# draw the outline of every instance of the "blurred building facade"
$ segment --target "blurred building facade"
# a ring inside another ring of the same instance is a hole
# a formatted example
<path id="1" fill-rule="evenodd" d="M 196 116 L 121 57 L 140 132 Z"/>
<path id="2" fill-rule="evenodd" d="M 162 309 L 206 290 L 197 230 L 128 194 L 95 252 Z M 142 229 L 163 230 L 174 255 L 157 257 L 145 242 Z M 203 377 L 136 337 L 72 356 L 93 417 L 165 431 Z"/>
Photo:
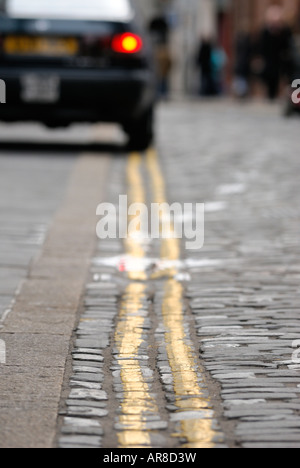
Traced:
<path id="1" fill-rule="evenodd" d="M 164 15 L 169 21 L 171 30 L 170 39 L 174 63 L 172 77 L 172 89 L 175 93 L 193 93 L 197 88 L 197 74 L 195 68 L 195 60 L 201 37 L 211 35 L 226 52 L 227 62 L 225 80 L 229 88 L 234 66 L 234 45 L 236 36 L 242 25 L 246 25 L 251 33 L 255 34 L 262 28 L 267 8 L 274 4 L 283 6 L 286 19 L 295 32 L 300 35 L 300 0 L 136 0 L 140 5 L 148 22 L 155 16 Z"/>
<path id="2" fill-rule="evenodd" d="M 217 32 L 219 39 L 226 52 L 228 59 L 226 74 L 226 81 L 229 89 L 232 81 L 235 59 L 235 41 L 239 32 L 243 31 L 247 31 L 255 41 L 265 22 L 266 11 L 270 6 L 275 5 L 281 6 L 283 9 L 285 21 L 291 28 L 294 33 L 296 41 L 300 43 L 300 0 L 217 0 L 216 22 Z M 254 94 L 259 94 L 259 90 L 255 87 Z"/>
<path id="3" fill-rule="evenodd" d="M 287 21 L 294 29 L 299 31 L 300 25 L 300 0 L 232 0 L 232 6 L 231 6 L 234 29 L 238 29 L 238 24 L 242 21 L 248 21 L 253 32 L 260 28 L 264 20 L 265 12 L 270 5 L 279 5 L 283 7 L 285 17 Z"/>
<path id="4" fill-rule="evenodd" d="M 250 33 L 255 34 L 260 31 L 264 23 L 265 15 L 269 6 L 274 5 L 279 5 L 283 7 L 284 15 L 287 22 L 292 28 L 295 33 L 300 33 L 300 0 L 216 0 L 217 8 L 217 22 L 216 20 L 218 34 L 229 55 L 231 55 L 234 38 L 241 27 L 247 27 Z"/>
<path id="5" fill-rule="evenodd" d="M 172 90 L 174 94 L 191 93 L 195 90 L 195 55 L 200 42 L 200 38 L 203 33 L 215 36 L 217 28 L 217 0 L 136 0 L 140 5 L 145 17 L 148 22 L 156 16 L 164 16 L 168 21 L 170 25 L 170 45 L 173 57 Z"/>

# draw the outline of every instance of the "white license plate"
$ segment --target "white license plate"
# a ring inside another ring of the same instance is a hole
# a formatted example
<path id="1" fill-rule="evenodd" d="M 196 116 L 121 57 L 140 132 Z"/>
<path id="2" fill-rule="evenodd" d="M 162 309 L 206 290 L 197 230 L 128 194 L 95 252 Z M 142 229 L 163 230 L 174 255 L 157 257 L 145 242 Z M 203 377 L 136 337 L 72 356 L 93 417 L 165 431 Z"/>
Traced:
<path id="1" fill-rule="evenodd" d="M 26 74 L 21 77 L 21 98 L 24 102 L 29 103 L 54 103 L 58 101 L 60 96 L 60 80 L 58 76 L 54 75 L 46 75 L 30 74 Z"/>

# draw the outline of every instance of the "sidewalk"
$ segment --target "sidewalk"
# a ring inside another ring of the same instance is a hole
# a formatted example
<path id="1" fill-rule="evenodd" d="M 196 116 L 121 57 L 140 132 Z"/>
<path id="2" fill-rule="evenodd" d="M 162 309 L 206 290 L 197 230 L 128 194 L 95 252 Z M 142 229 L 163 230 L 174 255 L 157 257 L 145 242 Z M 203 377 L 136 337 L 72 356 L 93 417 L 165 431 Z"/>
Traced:
<path id="1" fill-rule="evenodd" d="M 10 313 L 6 318 L 0 337 L 6 343 L 6 365 L 1 367 L 0 392 L 1 397 L 0 428 L 0 447 L 48 448 L 52 447 L 56 433 L 56 427 L 59 403 L 69 350 L 71 337 L 74 329 L 76 317 L 92 254 L 95 247 L 95 233 L 94 229 L 95 207 L 102 200 L 109 159 L 104 157 L 86 155 L 79 159 L 73 172 L 65 199 L 55 217 L 41 252 L 33 264 Z"/>

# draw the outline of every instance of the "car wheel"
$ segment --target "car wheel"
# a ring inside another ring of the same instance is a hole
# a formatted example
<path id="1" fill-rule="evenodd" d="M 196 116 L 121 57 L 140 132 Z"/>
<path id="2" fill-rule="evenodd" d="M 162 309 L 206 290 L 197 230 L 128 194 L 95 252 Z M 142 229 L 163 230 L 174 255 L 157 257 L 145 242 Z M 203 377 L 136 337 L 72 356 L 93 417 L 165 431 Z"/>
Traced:
<path id="1" fill-rule="evenodd" d="M 148 148 L 151 144 L 153 140 L 154 132 L 153 128 L 154 126 L 154 113 L 152 108 L 140 117 L 124 125 L 125 132 L 129 135 L 129 140 L 128 145 L 130 150 L 142 151 Z"/>

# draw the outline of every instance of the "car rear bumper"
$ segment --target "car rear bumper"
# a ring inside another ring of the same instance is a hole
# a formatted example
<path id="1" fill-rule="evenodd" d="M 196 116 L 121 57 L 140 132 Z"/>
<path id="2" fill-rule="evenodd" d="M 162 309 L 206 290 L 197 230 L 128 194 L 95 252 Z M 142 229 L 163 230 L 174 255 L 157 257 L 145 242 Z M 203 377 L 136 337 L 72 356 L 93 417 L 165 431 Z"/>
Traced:
<path id="1" fill-rule="evenodd" d="M 137 118 L 153 105 L 155 98 L 155 81 L 152 72 L 148 70 L 56 70 L 27 69 L 29 70 L 0 69 L 0 76 L 6 83 L 7 94 L 6 104 L 0 106 L 0 120 L 9 121 L 39 121 L 54 125 L 65 124 L 83 121 L 91 122 L 102 121 L 123 123 L 131 119 Z M 25 102 L 23 97 L 22 77 L 29 74 L 40 76 L 54 75 L 59 81 L 59 95 L 55 101 L 47 103 Z"/>

